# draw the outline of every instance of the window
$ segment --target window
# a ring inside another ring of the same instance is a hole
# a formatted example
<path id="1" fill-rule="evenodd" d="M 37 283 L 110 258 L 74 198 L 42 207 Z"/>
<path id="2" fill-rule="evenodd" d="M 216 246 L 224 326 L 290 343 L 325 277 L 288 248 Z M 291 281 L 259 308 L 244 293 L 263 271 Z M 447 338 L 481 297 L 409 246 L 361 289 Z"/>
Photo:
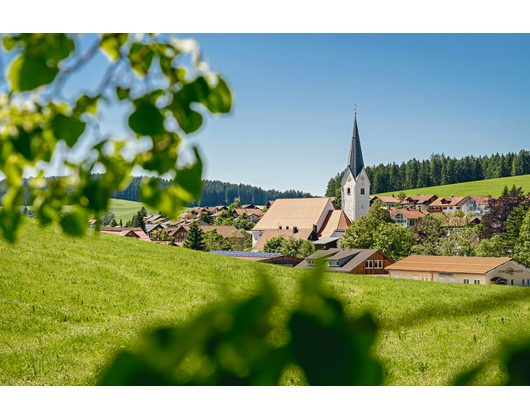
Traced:
<path id="1" fill-rule="evenodd" d="M 522 286 L 526 285 L 525 284 L 525 279 L 523 279 L 522 282 Z"/>
<path id="2" fill-rule="evenodd" d="M 476 285 L 480 284 L 480 280 L 478 279 L 474 279 L 474 284 Z"/>
<path id="3" fill-rule="evenodd" d="M 365 193 L 365 188 L 361 188 L 360 193 L 362 195 L 366 194 Z"/>
<path id="4" fill-rule="evenodd" d="M 464 284 L 469 284 L 469 279 L 465 279 L 463 280 Z"/>
<path id="5" fill-rule="evenodd" d="M 374 264 L 374 268 L 377 269 L 383 269 L 383 260 L 375 260 Z"/>
<path id="6" fill-rule="evenodd" d="M 349 188 L 347 188 L 347 194 L 350 195 L 351 193 L 351 189 Z"/>
<path id="7" fill-rule="evenodd" d="M 445 278 L 443 277 L 439 277 L 439 280 L 437 280 L 441 283 L 445 283 Z"/>
<path id="8" fill-rule="evenodd" d="M 289 228 L 289 226 L 286 226 L 286 230 L 290 229 Z"/>
<path id="9" fill-rule="evenodd" d="M 373 269 L 373 262 L 372 260 L 369 260 L 365 261 L 365 269 Z"/>
<path id="10" fill-rule="evenodd" d="M 455 283 L 455 279 L 454 278 L 450 278 L 448 279 L 449 283 Z"/>
<path id="11" fill-rule="evenodd" d="M 395 274 L 394 277 L 394 278 L 399 279 L 400 277 L 400 275 L 399 274 Z"/>
<path id="12" fill-rule="evenodd" d="M 515 280 L 511 279 L 511 285 L 514 285 L 514 281 Z"/>
<path id="13" fill-rule="evenodd" d="M 418 276 L 414 275 L 412 277 L 413 280 L 418 280 Z"/>
<path id="14" fill-rule="evenodd" d="M 279 228 L 279 230 L 282 230 L 282 225 L 280 225 Z"/>

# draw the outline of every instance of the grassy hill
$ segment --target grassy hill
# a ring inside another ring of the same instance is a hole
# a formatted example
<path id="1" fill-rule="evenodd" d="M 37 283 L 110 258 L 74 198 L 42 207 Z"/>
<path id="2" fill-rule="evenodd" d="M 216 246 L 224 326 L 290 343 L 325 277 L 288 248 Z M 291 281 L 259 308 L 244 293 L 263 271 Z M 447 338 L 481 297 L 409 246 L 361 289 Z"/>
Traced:
<path id="1" fill-rule="evenodd" d="M 478 195 L 491 195 L 497 197 L 501 194 L 503 188 L 506 184 L 510 188 L 514 184 L 518 187 L 522 187 L 526 193 L 530 193 L 530 175 L 520 175 L 522 176 L 507 177 L 462 183 L 423 188 L 418 188 L 404 191 L 406 195 L 427 194 L 435 194 L 439 196 L 449 196 L 452 194 L 455 196 Z M 399 191 L 376 194 L 378 195 L 389 195 L 399 193 Z"/>
<path id="2" fill-rule="evenodd" d="M 73 239 L 58 233 L 54 227 L 41 229 L 31 220 L 27 220 L 18 244 L 12 246 L 0 241 L 0 385 L 67 385 L 94 384 L 107 362 L 122 348 L 133 349 L 138 345 L 139 334 L 148 327 L 182 323 L 220 299 L 223 284 L 237 298 L 249 297 L 258 287 L 257 270 L 261 269 L 269 275 L 279 290 L 282 302 L 275 315 L 277 328 L 272 338 L 279 343 L 287 339 L 284 327 L 287 309 L 296 305 L 297 288 L 304 271 L 245 261 L 94 232 L 81 239 Z M 487 366 L 478 378 L 482 384 L 499 384 L 504 374 L 498 363 L 491 359 L 501 341 L 530 335 L 530 288 L 427 283 L 416 281 L 327 273 L 324 288 L 341 299 L 349 315 L 356 316 L 366 309 L 372 310 L 381 328 L 374 351 L 385 367 L 387 384 L 446 384 L 458 371 L 484 360 Z M 297 371 L 287 373 L 284 382 L 290 383 Z"/>

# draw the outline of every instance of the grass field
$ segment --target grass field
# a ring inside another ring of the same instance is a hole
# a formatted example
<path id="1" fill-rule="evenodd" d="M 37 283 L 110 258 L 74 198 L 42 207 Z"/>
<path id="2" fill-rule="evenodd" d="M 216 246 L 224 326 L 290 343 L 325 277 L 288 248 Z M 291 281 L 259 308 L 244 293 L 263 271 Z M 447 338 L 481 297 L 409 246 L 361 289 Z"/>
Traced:
<path id="1" fill-rule="evenodd" d="M 285 341 L 286 309 L 295 306 L 299 281 L 305 271 L 245 261 L 92 232 L 80 240 L 65 237 L 53 228 L 40 229 L 33 220 L 27 220 L 18 244 L 12 246 L 0 241 L 0 385 L 71 385 L 94 384 L 107 362 L 122 348 L 135 349 L 140 332 L 150 327 L 184 322 L 221 298 L 221 285 L 226 285 L 233 296 L 243 299 L 255 292 L 258 286 L 256 271 L 261 268 L 272 278 L 281 295 L 281 306 L 276 312 L 275 341 Z M 371 310 L 381 327 L 374 351 L 385 367 L 386 383 L 392 385 L 447 384 L 458 371 L 486 361 L 486 367 L 477 378 L 481 384 L 500 384 L 504 377 L 503 369 L 493 358 L 501 341 L 530 335 L 530 288 L 427 283 L 414 281 L 328 273 L 325 280 L 325 289 L 341 299 L 349 315 L 356 316 L 364 310 Z"/>
<path id="2" fill-rule="evenodd" d="M 480 195 L 491 195 L 498 198 L 506 184 L 510 189 L 514 184 L 517 187 L 522 187 L 526 193 L 530 193 L 530 175 L 517 176 L 470 182 L 423 188 L 418 188 L 404 191 L 406 195 L 427 194 L 435 194 L 439 196 L 450 196 L 451 194 L 455 196 Z M 376 195 L 388 195 L 400 193 L 399 191 L 383 193 Z"/>

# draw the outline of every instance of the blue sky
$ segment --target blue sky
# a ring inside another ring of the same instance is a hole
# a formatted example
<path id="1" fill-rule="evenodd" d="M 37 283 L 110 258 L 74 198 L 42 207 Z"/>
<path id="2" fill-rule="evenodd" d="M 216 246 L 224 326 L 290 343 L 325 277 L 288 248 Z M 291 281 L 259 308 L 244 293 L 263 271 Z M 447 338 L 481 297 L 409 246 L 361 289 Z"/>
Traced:
<path id="1" fill-rule="evenodd" d="M 206 164 L 205 178 L 256 185 L 267 188 L 303 190 L 323 195 L 328 179 L 345 168 L 353 122 L 354 103 L 358 109 L 358 123 L 366 165 L 427 158 L 434 152 L 454 156 L 500 153 L 530 148 L 530 121 L 529 115 L 530 72 L 529 35 L 374 35 L 366 34 L 306 35 L 184 34 L 199 40 L 204 55 L 214 70 L 219 70 L 229 82 L 235 96 L 233 112 L 227 116 L 208 118 L 199 132 L 189 137 L 187 142 L 200 145 Z M 94 60 L 80 78 L 73 79 L 65 89 L 69 92 L 77 92 L 87 85 L 94 85 L 103 71 L 104 57 Z M 115 109 L 106 117 L 102 129 L 118 135 L 126 134 L 124 109 Z"/>

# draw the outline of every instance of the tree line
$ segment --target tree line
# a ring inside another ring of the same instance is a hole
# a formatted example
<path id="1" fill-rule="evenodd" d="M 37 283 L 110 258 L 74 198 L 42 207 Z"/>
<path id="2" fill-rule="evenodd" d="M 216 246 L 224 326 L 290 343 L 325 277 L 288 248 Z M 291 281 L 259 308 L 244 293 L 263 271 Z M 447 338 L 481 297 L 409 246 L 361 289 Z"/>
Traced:
<path id="1" fill-rule="evenodd" d="M 371 182 L 371 193 L 373 194 L 458 183 L 513 176 L 530 174 L 530 151 L 522 149 L 519 153 L 495 154 L 488 156 L 466 156 L 460 159 L 448 157 L 443 154 L 432 154 L 429 159 L 423 160 L 412 159 L 401 164 L 393 163 L 366 167 L 367 174 Z M 329 180 L 326 190 L 326 196 L 336 196 L 344 171 Z"/>
<path id="2" fill-rule="evenodd" d="M 268 201 L 280 198 L 309 198 L 313 195 L 302 191 L 293 190 L 279 191 L 274 189 L 270 190 L 265 190 L 261 188 L 246 184 L 237 184 L 213 180 L 204 180 L 202 194 L 200 200 L 191 201 L 188 206 L 204 206 L 229 205 L 234 202 L 236 198 L 240 198 L 241 203 L 250 203 L 258 205 L 265 205 Z M 140 202 L 140 186 L 143 180 L 148 177 L 134 176 L 125 189 L 118 191 L 114 191 L 111 195 L 112 198 L 121 199 Z M 31 196 L 29 188 L 30 177 L 23 180 L 23 201 L 22 205 L 26 206 L 31 205 Z M 170 181 L 158 177 L 158 183 L 160 190 L 169 187 Z M 7 191 L 8 187 L 4 179 L 0 183 L 0 199 Z M 94 174 L 91 176 L 95 179 L 101 178 L 102 174 Z M 48 181 L 56 180 L 60 177 L 47 177 Z"/>

